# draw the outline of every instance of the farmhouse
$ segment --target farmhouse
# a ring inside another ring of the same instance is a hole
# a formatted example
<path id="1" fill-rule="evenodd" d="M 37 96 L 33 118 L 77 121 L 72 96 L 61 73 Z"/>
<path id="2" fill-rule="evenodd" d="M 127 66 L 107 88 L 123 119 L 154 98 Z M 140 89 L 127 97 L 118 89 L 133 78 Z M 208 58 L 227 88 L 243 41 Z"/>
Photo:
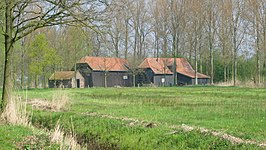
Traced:
<path id="1" fill-rule="evenodd" d="M 174 84 L 174 75 L 173 71 L 174 67 L 173 68 L 174 62 L 174 58 L 146 58 L 139 66 L 139 68 L 143 69 L 143 73 L 139 76 L 141 78 L 137 81 L 139 82 L 143 82 L 139 84 L 147 84 L 152 83 L 158 86 L 170 86 Z M 179 84 L 186 85 L 190 85 L 195 84 L 195 71 L 189 63 L 185 58 L 176 58 L 176 70 L 175 70 L 177 74 L 177 83 Z M 198 83 L 199 84 L 208 84 L 209 80 L 210 77 L 200 73 L 197 73 Z"/>
<path id="2" fill-rule="evenodd" d="M 53 73 L 49 79 L 49 88 L 60 88 L 58 87 L 65 88 L 76 88 L 74 87 L 80 88 L 84 88 L 84 79 L 82 75 L 78 72 L 77 71 L 75 75 L 75 72 L 73 71 L 60 71 Z M 76 81 L 75 79 L 76 77 Z"/>
<path id="3" fill-rule="evenodd" d="M 95 57 L 87 56 L 81 59 L 76 65 L 77 69 L 82 75 L 85 79 L 85 86 L 88 87 L 112 87 L 116 86 L 127 87 L 132 86 L 132 75 L 130 69 L 128 68 L 128 64 L 127 60 L 120 58 Z"/>

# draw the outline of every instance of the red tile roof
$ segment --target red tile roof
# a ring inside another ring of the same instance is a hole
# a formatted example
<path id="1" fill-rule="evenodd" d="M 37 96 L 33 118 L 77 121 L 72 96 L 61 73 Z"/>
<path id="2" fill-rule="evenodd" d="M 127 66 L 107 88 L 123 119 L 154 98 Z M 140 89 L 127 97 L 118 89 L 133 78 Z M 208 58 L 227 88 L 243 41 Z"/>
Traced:
<path id="1" fill-rule="evenodd" d="M 150 58 L 146 58 L 139 66 L 139 68 L 148 68 L 152 69 L 152 71 L 156 74 L 173 74 L 171 70 L 169 70 L 168 66 L 167 68 L 168 63 L 167 60 L 165 61 L 162 59 Z"/>
<path id="2" fill-rule="evenodd" d="M 49 79 L 50 80 L 68 80 L 74 77 L 75 76 L 75 72 L 73 71 L 57 71 L 59 72 L 55 72 L 54 75 L 53 73 Z"/>
<path id="3" fill-rule="evenodd" d="M 151 68 L 155 74 L 173 74 L 173 72 L 166 67 L 168 69 L 164 69 L 165 67 L 163 66 L 172 66 L 174 63 L 174 58 L 147 58 L 138 66 L 141 68 Z M 176 72 L 182 74 L 191 78 L 195 78 L 195 71 L 189 63 L 185 58 L 176 58 Z M 209 76 L 199 73 L 197 73 L 197 78 L 210 78 Z"/>
<path id="4" fill-rule="evenodd" d="M 128 71 L 128 68 L 126 67 L 128 64 L 127 60 L 120 58 L 115 58 L 101 57 L 97 57 L 85 56 L 87 57 L 83 57 L 79 62 L 80 63 L 86 63 L 90 66 L 92 70 L 97 71 Z"/>

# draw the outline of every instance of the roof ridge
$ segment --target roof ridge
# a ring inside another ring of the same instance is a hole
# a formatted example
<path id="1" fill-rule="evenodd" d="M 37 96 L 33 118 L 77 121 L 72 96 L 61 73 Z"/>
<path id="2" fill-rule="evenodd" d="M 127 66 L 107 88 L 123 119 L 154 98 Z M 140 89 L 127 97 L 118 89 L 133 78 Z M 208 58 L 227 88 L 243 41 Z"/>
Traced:
<path id="1" fill-rule="evenodd" d="M 149 58 L 146 59 L 149 67 L 151 67 L 149 60 Z"/>
<path id="2" fill-rule="evenodd" d="M 100 57 L 90 56 L 86 56 L 85 59 L 81 59 L 80 63 L 81 62 L 85 62 L 84 63 L 88 64 L 88 66 L 90 66 L 92 70 L 96 70 L 99 71 L 104 70 L 101 67 L 101 66 L 106 67 L 108 67 L 108 70 L 111 71 L 128 71 L 128 68 L 127 68 L 123 65 L 128 63 L 124 58 L 112 57 Z"/>

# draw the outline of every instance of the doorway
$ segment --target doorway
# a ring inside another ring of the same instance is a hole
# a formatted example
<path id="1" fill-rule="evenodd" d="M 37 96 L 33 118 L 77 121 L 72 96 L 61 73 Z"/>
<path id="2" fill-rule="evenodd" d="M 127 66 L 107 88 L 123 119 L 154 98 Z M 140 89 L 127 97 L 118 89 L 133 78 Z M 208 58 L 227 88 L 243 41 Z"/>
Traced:
<path id="1" fill-rule="evenodd" d="M 76 79 L 77 84 L 77 88 L 80 88 L 80 79 Z"/>

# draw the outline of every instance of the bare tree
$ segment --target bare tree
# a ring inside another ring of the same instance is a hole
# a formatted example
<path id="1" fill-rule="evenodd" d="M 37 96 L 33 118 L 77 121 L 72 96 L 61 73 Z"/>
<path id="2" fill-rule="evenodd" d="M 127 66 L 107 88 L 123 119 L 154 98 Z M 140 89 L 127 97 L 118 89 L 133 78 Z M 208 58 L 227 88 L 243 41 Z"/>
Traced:
<path id="1" fill-rule="evenodd" d="M 186 24 L 185 15 L 185 10 L 186 6 L 185 4 L 185 0 L 171 0 L 170 3 L 170 9 L 171 23 L 171 27 L 172 45 L 172 53 L 174 60 L 173 68 L 174 78 L 174 85 L 178 84 L 177 83 L 176 62 L 176 58 L 180 56 L 180 50 L 179 50 L 181 38 L 185 29 Z"/>
<path id="2" fill-rule="evenodd" d="M 187 40 L 189 44 L 189 56 L 192 60 L 192 56 L 194 52 L 194 59 L 195 65 L 194 63 L 195 73 L 195 85 L 199 84 L 198 83 L 198 79 L 197 75 L 198 69 L 198 63 L 199 53 L 200 53 L 203 40 L 204 33 L 203 30 L 204 29 L 205 13 L 204 5 L 203 5 L 202 1 L 198 0 L 194 0 L 187 4 L 189 5 L 190 11 L 188 14 L 187 29 L 187 33 L 189 36 L 189 38 Z M 191 62 L 193 61 L 191 60 L 190 60 Z"/>
<path id="3" fill-rule="evenodd" d="M 232 46 L 232 44 L 231 39 L 232 41 L 231 34 L 230 21 L 231 15 L 229 11 L 230 6 L 227 0 L 225 0 L 219 2 L 219 13 L 218 28 L 217 32 L 218 38 L 220 44 L 219 45 L 221 49 L 223 64 L 224 82 L 228 82 L 227 81 L 229 78 L 229 72 L 228 70 L 230 69 L 229 65 L 231 60 L 229 59 L 232 54 L 232 50 L 231 52 Z"/>
<path id="4" fill-rule="evenodd" d="M 158 57 L 159 51 L 159 47 L 161 47 L 162 53 L 162 56 L 165 57 L 169 56 L 169 43 L 168 41 L 170 29 L 170 11 L 169 7 L 171 3 L 165 0 L 157 0 L 159 1 L 155 1 L 153 14 L 154 18 L 154 27 L 153 31 L 155 32 L 156 39 L 157 55 Z M 160 45 L 161 43 L 161 46 Z"/>
<path id="5" fill-rule="evenodd" d="M 236 85 L 237 77 L 237 58 L 238 52 L 242 42 L 243 42 L 244 36 L 245 35 L 242 31 L 242 34 L 240 29 L 246 28 L 242 26 L 246 26 L 245 24 L 241 18 L 241 16 L 244 11 L 244 3 L 246 2 L 239 0 L 229 0 L 230 5 L 232 5 L 228 8 L 229 10 L 231 15 L 230 22 L 232 36 L 233 52 L 233 80 L 234 86 Z"/>
<path id="6" fill-rule="evenodd" d="M 262 75 L 263 60 L 265 56 L 263 57 L 263 53 L 265 55 L 263 49 L 265 45 L 265 38 L 266 40 L 265 33 L 265 2 L 262 0 L 249 0 L 247 4 L 247 12 L 249 9 L 250 13 L 246 14 L 247 19 L 250 23 L 251 21 L 251 30 L 250 34 L 253 38 L 254 36 L 255 45 L 254 43 L 254 48 L 256 51 L 256 75 L 255 82 L 259 84 L 261 83 L 262 79 L 261 77 Z"/>
<path id="7" fill-rule="evenodd" d="M 206 24 L 208 36 L 209 50 L 210 73 L 211 80 L 211 84 L 213 84 L 214 76 L 214 56 L 213 56 L 215 40 L 215 36 L 217 28 L 216 27 L 217 24 L 216 23 L 217 17 L 216 19 L 216 14 L 215 9 L 216 11 L 216 6 L 213 0 L 208 0 L 207 3 L 207 15 L 206 20 L 207 26 Z"/>
<path id="8" fill-rule="evenodd" d="M 11 99 L 12 81 L 11 72 L 12 68 L 11 63 L 14 43 L 36 30 L 40 28 L 61 24 L 74 25 L 78 22 L 83 25 L 91 27 L 91 22 L 94 20 L 96 11 L 93 3 L 98 3 L 92 1 L 70 0 L 63 0 L 59 1 L 53 0 L 5 0 L 4 4 L 5 20 L 4 37 L 5 35 L 5 55 L 4 76 L 3 91 L 2 93 L 1 110 L 2 113 L 6 107 L 7 102 Z"/>

